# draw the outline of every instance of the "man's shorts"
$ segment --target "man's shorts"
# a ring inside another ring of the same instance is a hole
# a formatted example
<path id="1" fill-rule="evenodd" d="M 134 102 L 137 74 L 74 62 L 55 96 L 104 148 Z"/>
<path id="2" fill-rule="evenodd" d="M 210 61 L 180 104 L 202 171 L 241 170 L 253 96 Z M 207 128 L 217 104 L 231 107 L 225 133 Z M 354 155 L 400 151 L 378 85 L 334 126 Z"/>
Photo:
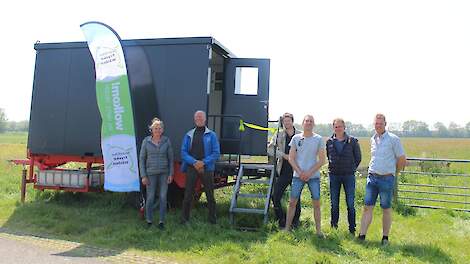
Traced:
<path id="1" fill-rule="evenodd" d="M 375 206 L 378 195 L 380 195 L 380 205 L 383 209 L 387 209 L 391 207 L 395 178 L 395 176 L 376 176 L 369 174 L 367 178 L 366 191 L 365 195 L 364 202 L 366 206 Z"/>
<path id="2" fill-rule="evenodd" d="M 306 182 L 302 181 L 299 177 L 293 177 L 292 182 L 291 189 L 290 198 L 299 200 L 298 199 L 300 198 L 304 185 L 307 184 L 309 188 L 311 195 L 312 200 L 319 200 L 320 198 L 320 179 L 318 178 L 311 178 Z"/>

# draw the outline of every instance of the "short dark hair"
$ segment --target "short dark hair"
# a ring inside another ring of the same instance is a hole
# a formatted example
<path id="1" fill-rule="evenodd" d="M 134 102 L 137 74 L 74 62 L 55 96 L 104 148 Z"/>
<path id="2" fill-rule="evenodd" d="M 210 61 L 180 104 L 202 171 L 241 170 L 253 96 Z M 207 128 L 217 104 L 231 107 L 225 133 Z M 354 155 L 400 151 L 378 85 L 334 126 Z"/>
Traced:
<path id="1" fill-rule="evenodd" d="M 345 126 L 345 121 L 341 118 L 335 118 L 332 123 L 333 127 L 335 123 L 336 122 L 340 122 L 344 125 L 342 126 Z"/>
<path id="2" fill-rule="evenodd" d="M 294 118 L 293 114 L 286 112 L 285 112 L 282 117 L 282 119 L 286 118 L 290 118 L 292 121 L 293 122 L 294 122 Z"/>

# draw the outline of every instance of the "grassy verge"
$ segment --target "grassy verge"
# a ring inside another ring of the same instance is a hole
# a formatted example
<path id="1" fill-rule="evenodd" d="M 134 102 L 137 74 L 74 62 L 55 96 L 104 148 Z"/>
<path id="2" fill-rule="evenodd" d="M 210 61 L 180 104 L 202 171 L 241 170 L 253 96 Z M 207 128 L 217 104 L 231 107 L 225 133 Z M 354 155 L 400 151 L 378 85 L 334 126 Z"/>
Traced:
<path id="1" fill-rule="evenodd" d="M 204 195 L 193 210 L 192 220 L 188 226 L 179 225 L 180 210 L 176 209 L 168 212 L 166 229 L 162 231 L 155 228 L 148 230 L 144 228 L 136 210 L 128 206 L 126 194 L 115 193 L 79 194 L 55 192 L 41 192 L 29 189 L 26 204 L 19 204 L 19 189 L 21 168 L 8 164 L 5 160 L 25 157 L 25 135 L 0 135 L 0 225 L 8 229 L 17 230 L 80 242 L 89 245 L 110 248 L 122 251 L 130 251 L 149 256 L 164 256 L 185 263 L 363 263 L 466 263 L 470 257 L 468 250 L 470 246 L 470 214 L 439 210 L 414 210 L 400 205 L 395 208 L 390 247 L 380 247 L 381 227 L 381 213 L 378 207 L 374 213 L 374 220 L 365 243 L 360 243 L 348 234 L 345 204 L 341 202 L 340 230 L 329 229 L 329 205 L 327 181 L 324 177 L 322 184 L 322 226 L 327 238 L 321 239 L 314 236 L 313 214 L 308 191 L 304 190 L 302 198 L 302 207 L 301 227 L 291 233 L 279 232 L 275 222 L 271 221 L 257 232 L 244 232 L 231 227 L 228 220 L 228 209 L 232 192 L 231 188 L 224 188 L 216 191 L 218 225 L 207 224 L 207 209 Z M 360 219 L 365 180 L 359 177 L 357 184 L 356 204 L 358 224 Z M 250 217 L 242 217 L 239 224 L 258 225 L 262 220 Z M 404 145 L 408 149 L 407 144 L 422 144 L 410 141 Z M 369 150 L 363 148 L 364 154 Z"/>

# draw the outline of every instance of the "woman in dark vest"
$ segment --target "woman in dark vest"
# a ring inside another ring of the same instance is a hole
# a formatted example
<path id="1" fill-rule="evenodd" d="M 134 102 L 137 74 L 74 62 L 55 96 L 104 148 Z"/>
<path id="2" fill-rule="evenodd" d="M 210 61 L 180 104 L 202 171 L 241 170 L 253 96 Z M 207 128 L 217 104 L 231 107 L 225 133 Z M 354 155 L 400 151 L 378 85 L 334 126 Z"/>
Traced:
<path id="1" fill-rule="evenodd" d="M 174 170 L 173 163 L 174 158 L 172 146 L 169 137 L 163 136 L 164 126 L 163 122 L 157 118 L 154 118 L 150 127 L 151 135 L 146 137 L 142 143 L 139 162 L 140 176 L 142 180 L 142 184 L 146 186 L 146 195 L 145 216 L 148 227 L 152 226 L 153 218 L 153 211 L 155 199 L 155 195 L 158 188 L 159 192 L 159 228 L 163 230 L 167 206 L 167 196 L 168 184 L 172 182 Z"/>

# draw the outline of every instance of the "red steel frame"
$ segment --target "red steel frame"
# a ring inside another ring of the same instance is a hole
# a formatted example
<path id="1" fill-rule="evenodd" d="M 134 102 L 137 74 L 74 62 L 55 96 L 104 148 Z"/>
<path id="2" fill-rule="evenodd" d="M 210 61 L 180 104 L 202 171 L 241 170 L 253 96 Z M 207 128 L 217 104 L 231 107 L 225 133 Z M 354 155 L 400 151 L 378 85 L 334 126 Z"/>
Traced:
<path id="1" fill-rule="evenodd" d="M 26 190 L 26 185 L 29 183 L 33 183 L 34 188 L 40 190 L 60 190 L 72 192 L 99 192 L 104 191 L 103 188 L 97 188 L 89 186 L 89 181 L 85 181 L 85 187 L 80 188 L 53 186 L 43 186 L 37 184 L 37 176 L 34 172 L 34 166 L 38 167 L 39 170 L 64 170 L 58 167 L 69 162 L 81 162 L 87 164 L 87 170 L 90 170 L 93 164 L 104 164 L 102 156 L 97 157 L 89 156 L 60 155 L 50 154 L 36 154 L 32 153 L 28 150 L 26 159 L 11 160 L 12 163 L 23 166 L 21 189 L 21 202 L 25 202 Z M 175 162 L 174 167 L 174 182 L 180 189 L 185 187 L 186 176 L 185 173 L 181 172 L 179 162 Z M 225 186 L 232 185 L 228 180 L 226 175 L 215 175 L 214 184 L 215 182 L 215 188 L 220 188 Z M 197 179 L 195 189 L 196 193 L 200 195 L 202 191 L 202 184 L 200 179 Z M 29 165 L 29 171 L 25 169 Z"/>
<path id="2" fill-rule="evenodd" d="M 104 190 L 101 188 L 96 188 L 89 186 L 89 181 L 85 181 L 85 187 L 80 188 L 53 186 L 45 186 L 37 185 L 37 176 L 34 172 L 34 166 L 38 167 L 41 170 L 64 170 L 57 167 L 70 162 L 82 162 L 87 164 L 87 170 L 91 170 L 92 164 L 103 164 L 103 157 L 82 156 L 62 155 L 36 154 L 31 153 L 28 149 L 27 155 L 27 159 L 21 160 L 11 160 L 14 164 L 23 165 L 22 181 L 21 186 L 21 202 L 25 202 L 26 188 L 27 183 L 33 183 L 35 189 L 42 190 L 48 189 L 55 190 L 60 190 L 72 192 L 99 192 Z M 26 166 L 29 166 L 29 171 L 26 170 Z"/>

